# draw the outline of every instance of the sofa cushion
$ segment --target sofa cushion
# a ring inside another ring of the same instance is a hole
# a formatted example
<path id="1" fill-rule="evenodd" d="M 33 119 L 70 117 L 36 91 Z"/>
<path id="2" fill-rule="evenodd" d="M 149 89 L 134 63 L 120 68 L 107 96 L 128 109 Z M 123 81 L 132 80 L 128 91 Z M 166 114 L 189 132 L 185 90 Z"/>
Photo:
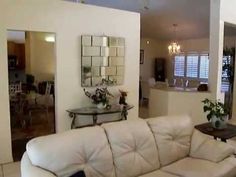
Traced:
<path id="1" fill-rule="evenodd" d="M 180 177 L 175 175 L 159 170 L 155 170 L 157 171 L 151 172 L 150 173 L 140 176 L 141 177 Z"/>
<path id="2" fill-rule="evenodd" d="M 27 145 L 27 152 L 31 161 L 33 165 L 41 167 L 54 173 L 60 177 L 69 176 L 80 170 L 84 170 L 86 177 L 112 177 L 115 175 L 114 171 L 112 155 L 104 129 L 100 127 L 88 127 L 90 128 L 85 128 L 73 130 L 64 133 L 42 137 L 37 138 L 30 141 Z"/>
<path id="3" fill-rule="evenodd" d="M 21 170 L 20 168 L 21 173 L 21 177 L 57 177 L 54 174 L 47 171 L 38 167 L 34 166 L 31 162 L 29 158 L 27 153 L 25 152 L 22 157 L 21 162 Z M 2 177 L 1 174 L 0 172 L 0 176 Z"/>
<path id="4" fill-rule="evenodd" d="M 155 170 L 160 167 L 158 157 L 158 153 L 157 149 L 153 135 L 146 122 L 140 119 L 141 120 L 125 121 L 119 122 L 106 124 L 102 125 L 104 127 L 108 137 L 111 147 L 114 161 L 115 169 L 117 177 L 135 177 Z"/>
<path id="5" fill-rule="evenodd" d="M 200 159 L 196 159 L 188 157 L 178 161 L 172 164 L 162 168 L 162 170 L 170 173 L 184 177 L 235 177 L 236 175 L 236 158 L 232 157 L 230 157 L 224 160 L 219 163 L 215 163 L 210 161 Z"/>
<path id="6" fill-rule="evenodd" d="M 234 149 L 234 154 L 236 154 L 236 137 L 233 138 L 228 140 L 227 139 L 227 144 L 230 144 Z"/>
<path id="7" fill-rule="evenodd" d="M 164 166 L 176 161 L 185 157 L 189 154 L 190 148 L 191 137 L 193 129 L 193 126 L 191 120 L 188 116 L 162 116 L 164 117 L 154 118 L 148 119 L 147 121 L 155 137 L 159 153 L 160 161 L 161 165 Z"/>
<path id="8" fill-rule="evenodd" d="M 191 144 L 190 156 L 193 157 L 208 160 L 215 162 L 219 162 L 228 157 L 234 153 L 234 148 L 230 145 L 226 143 L 214 140 L 214 139 L 202 133 L 195 129 L 192 137 Z"/>

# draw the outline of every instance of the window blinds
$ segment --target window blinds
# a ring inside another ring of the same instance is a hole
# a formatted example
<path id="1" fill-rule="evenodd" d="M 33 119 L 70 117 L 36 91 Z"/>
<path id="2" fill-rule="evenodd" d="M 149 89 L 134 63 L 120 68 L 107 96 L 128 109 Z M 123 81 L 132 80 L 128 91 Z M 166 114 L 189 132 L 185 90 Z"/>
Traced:
<path id="1" fill-rule="evenodd" d="M 184 72 L 185 64 L 185 56 L 181 55 L 177 55 L 179 56 L 175 56 L 174 71 L 174 76 L 184 77 L 184 76 L 185 70 Z"/>
<path id="2" fill-rule="evenodd" d="M 187 66 L 186 75 L 187 77 L 196 78 L 198 77 L 198 55 L 188 55 L 187 58 Z"/>
<path id="3" fill-rule="evenodd" d="M 201 55 L 200 58 L 200 73 L 199 77 L 203 79 L 208 79 L 209 69 L 209 56 L 207 55 Z"/>

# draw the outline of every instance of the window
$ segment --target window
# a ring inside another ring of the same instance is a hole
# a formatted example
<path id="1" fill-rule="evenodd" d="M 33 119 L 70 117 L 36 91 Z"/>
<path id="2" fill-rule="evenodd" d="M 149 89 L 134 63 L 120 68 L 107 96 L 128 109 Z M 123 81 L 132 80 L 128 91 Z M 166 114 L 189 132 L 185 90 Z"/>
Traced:
<path id="1" fill-rule="evenodd" d="M 201 55 L 200 58 L 200 76 L 198 76 L 202 79 L 208 79 L 209 69 L 209 56 L 207 55 Z"/>
<path id="2" fill-rule="evenodd" d="M 198 55 L 187 55 L 187 67 L 186 65 L 187 69 L 186 74 L 187 77 L 196 78 L 198 77 Z"/>
<path id="3" fill-rule="evenodd" d="M 228 76 L 227 72 L 228 72 L 227 70 L 223 70 L 222 72 L 222 76 L 221 91 L 224 92 L 228 92 L 230 88 L 230 85 Z M 232 60 L 231 62 L 231 57 L 229 56 L 224 56 L 223 59 L 223 66 L 229 64 L 231 64 Z"/>
<path id="4" fill-rule="evenodd" d="M 185 61 L 185 56 L 181 55 L 183 56 L 180 55 L 179 56 L 175 56 L 174 71 L 174 75 L 176 76 L 183 77 L 184 75 Z"/>
<path id="5" fill-rule="evenodd" d="M 180 55 L 176 55 L 174 59 L 174 77 L 181 77 L 189 79 L 189 78 L 196 79 L 200 80 L 205 81 L 208 79 L 209 65 L 209 58 L 208 54 L 197 54 L 193 53 L 195 54 Z"/>

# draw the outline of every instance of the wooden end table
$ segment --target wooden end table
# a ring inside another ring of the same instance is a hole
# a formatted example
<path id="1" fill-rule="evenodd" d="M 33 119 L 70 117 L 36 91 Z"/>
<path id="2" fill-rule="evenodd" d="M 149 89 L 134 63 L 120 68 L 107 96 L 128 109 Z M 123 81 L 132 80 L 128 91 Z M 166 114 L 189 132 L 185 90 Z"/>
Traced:
<path id="1" fill-rule="evenodd" d="M 229 139 L 232 138 L 236 136 L 236 125 L 228 124 L 227 123 L 227 128 L 220 130 L 216 129 L 212 127 L 211 123 L 204 123 L 202 124 L 196 125 L 195 128 L 203 133 L 214 137 L 214 139 L 218 139 L 217 138 L 221 139 L 221 141 L 226 142 L 228 138 Z"/>

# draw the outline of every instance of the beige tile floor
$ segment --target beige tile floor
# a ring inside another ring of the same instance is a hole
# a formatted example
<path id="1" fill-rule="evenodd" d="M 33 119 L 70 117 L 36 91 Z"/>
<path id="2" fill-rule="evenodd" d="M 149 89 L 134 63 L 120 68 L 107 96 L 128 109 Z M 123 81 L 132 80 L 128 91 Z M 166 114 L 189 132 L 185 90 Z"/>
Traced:
<path id="1" fill-rule="evenodd" d="M 20 162 L 15 162 L 13 163 L 12 163 L 0 165 L 0 177 L 21 177 L 20 172 Z"/>

